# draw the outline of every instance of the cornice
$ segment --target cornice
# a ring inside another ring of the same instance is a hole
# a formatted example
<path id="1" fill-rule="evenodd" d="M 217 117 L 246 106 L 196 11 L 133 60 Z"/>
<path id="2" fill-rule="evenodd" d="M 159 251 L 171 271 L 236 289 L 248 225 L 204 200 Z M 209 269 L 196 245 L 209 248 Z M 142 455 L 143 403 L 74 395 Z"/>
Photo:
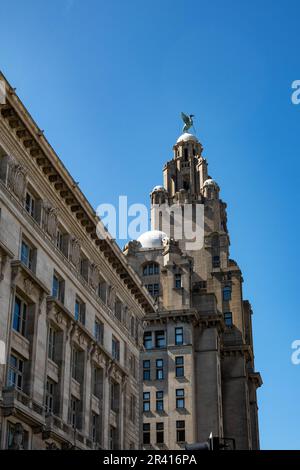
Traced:
<path id="1" fill-rule="evenodd" d="M 102 223 L 89 203 L 45 137 L 12 88 L 1 72 L 0 77 L 5 82 L 7 93 L 6 104 L 0 106 L 1 117 L 7 122 L 13 134 L 36 165 L 43 173 L 48 182 L 63 200 L 65 204 L 75 216 L 90 238 L 100 250 L 135 298 L 146 312 L 155 312 L 155 305 L 149 294 L 143 286 L 139 278 L 129 265 L 122 252 L 110 235 L 106 232 Z"/>

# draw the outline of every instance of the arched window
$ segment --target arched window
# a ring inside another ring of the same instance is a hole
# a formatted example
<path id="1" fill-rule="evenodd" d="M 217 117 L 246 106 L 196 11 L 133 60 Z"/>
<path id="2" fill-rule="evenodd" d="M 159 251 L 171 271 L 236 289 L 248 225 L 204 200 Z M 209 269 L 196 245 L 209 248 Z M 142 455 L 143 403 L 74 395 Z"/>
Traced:
<path id="1" fill-rule="evenodd" d="M 150 276 L 159 274 L 159 264 L 157 263 L 148 263 L 143 266 L 143 276 Z"/>

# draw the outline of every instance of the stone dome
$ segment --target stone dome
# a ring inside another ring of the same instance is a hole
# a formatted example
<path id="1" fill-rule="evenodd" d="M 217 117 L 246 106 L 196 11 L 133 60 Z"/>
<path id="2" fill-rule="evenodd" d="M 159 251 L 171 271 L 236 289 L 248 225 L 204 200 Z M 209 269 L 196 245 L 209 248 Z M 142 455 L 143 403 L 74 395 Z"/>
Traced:
<path id="1" fill-rule="evenodd" d="M 197 138 L 193 135 L 189 133 L 185 132 L 187 133 L 183 133 L 177 140 L 177 143 L 181 142 L 185 142 L 192 141 L 197 143 L 199 142 Z"/>
<path id="2" fill-rule="evenodd" d="M 163 247 L 163 240 L 167 238 L 168 238 L 166 234 L 166 233 L 163 232 L 158 230 L 152 230 L 144 233 L 139 237 L 137 241 L 142 245 L 142 248 L 159 248 Z"/>
<path id="3" fill-rule="evenodd" d="M 203 187 L 212 186 L 214 186 L 218 188 L 218 185 L 216 181 L 211 178 L 208 178 L 204 183 Z"/>
<path id="4" fill-rule="evenodd" d="M 154 187 L 152 191 L 152 192 L 159 191 L 166 191 L 166 190 L 163 186 L 159 185 L 158 185 Z"/>

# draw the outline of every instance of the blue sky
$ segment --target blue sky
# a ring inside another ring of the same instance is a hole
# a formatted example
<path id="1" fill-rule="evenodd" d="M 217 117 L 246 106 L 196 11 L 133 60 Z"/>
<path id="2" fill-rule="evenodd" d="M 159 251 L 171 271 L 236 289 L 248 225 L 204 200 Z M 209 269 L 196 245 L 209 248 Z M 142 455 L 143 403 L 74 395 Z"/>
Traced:
<path id="1" fill-rule="evenodd" d="M 0 67 L 23 101 L 91 203 L 96 207 L 103 202 L 117 203 L 118 194 L 128 194 L 129 203 L 148 202 L 151 187 L 162 182 L 162 166 L 172 155 L 172 146 L 181 132 L 180 112 L 195 113 L 197 134 L 203 145 L 210 173 L 221 185 L 221 198 L 227 202 L 232 257 L 238 261 L 244 273 L 244 295 L 252 302 L 256 365 L 263 377 L 264 385 L 259 391 L 261 447 L 272 449 L 300 449 L 299 412 L 300 367 L 291 364 L 291 342 L 300 337 L 298 282 L 299 178 L 299 139 L 300 107 L 291 103 L 291 82 L 300 78 L 299 41 L 299 1 L 240 1 L 118 0 L 53 0 L 49 2 L 0 0 L 1 21 Z"/>

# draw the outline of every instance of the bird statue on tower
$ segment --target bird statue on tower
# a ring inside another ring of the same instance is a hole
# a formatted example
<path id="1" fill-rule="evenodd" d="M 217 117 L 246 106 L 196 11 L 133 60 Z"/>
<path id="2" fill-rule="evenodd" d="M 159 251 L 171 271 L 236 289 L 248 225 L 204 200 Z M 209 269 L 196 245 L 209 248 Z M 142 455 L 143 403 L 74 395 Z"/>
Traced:
<path id="1" fill-rule="evenodd" d="M 184 114 L 186 113 L 181 112 L 181 117 L 184 123 L 183 129 L 182 132 L 184 133 L 188 131 L 192 126 L 193 128 L 193 119 L 194 115 L 193 114 L 189 115 Z"/>

